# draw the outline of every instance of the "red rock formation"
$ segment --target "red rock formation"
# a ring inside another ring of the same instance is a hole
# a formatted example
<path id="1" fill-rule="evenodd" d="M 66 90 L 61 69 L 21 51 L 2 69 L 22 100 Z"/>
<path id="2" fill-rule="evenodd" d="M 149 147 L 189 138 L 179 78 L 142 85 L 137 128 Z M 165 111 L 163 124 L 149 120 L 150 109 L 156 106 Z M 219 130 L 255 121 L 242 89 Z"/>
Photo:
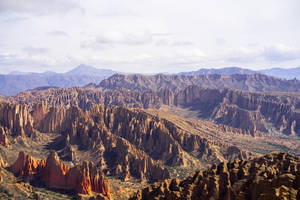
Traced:
<path id="1" fill-rule="evenodd" d="M 0 111 L 1 109 L 0 116 L 0 121 L 2 126 L 6 127 L 11 130 L 12 134 L 22 135 L 26 135 L 29 136 L 32 134 L 33 130 L 33 122 L 30 114 L 28 110 L 27 105 L 13 104 L 6 103 L 1 101 L 0 106 Z"/>
<path id="2" fill-rule="evenodd" d="M 17 159 L 15 163 L 10 167 L 12 172 L 18 176 L 18 177 L 25 178 L 29 178 L 33 175 L 37 173 L 38 173 L 39 166 L 39 162 L 31 156 L 21 151 L 19 154 Z"/>
<path id="3" fill-rule="evenodd" d="M 69 169 L 65 164 L 61 162 L 56 152 L 55 151 L 51 151 L 46 161 L 46 165 L 45 166 L 42 170 L 41 174 L 42 180 L 47 186 L 51 188 L 55 188 L 68 189 L 68 187 L 66 179 L 66 174 L 68 173 Z"/>
<path id="4" fill-rule="evenodd" d="M 81 166 L 77 166 L 70 169 L 69 173 L 67 175 L 67 185 L 72 185 L 79 192 L 77 193 L 86 194 L 92 194 L 92 192 L 100 193 L 106 196 L 110 197 L 110 189 L 108 186 L 108 180 L 106 179 L 101 171 L 97 169 L 94 163 L 85 161 Z"/>
<path id="5" fill-rule="evenodd" d="M 70 169 L 65 164 L 61 162 L 56 152 L 51 151 L 46 161 L 42 160 L 39 162 L 35 159 L 28 155 L 23 152 L 20 152 L 18 158 L 14 164 L 10 167 L 12 171 L 18 176 L 24 180 L 26 180 L 29 178 L 32 180 L 38 180 L 45 184 L 47 187 L 52 188 L 70 190 L 74 190 L 80 194 L 93 195 L 93 193 L 99 193 L 109 199 L 111 195 L 108 181 L 101 171 L 91 162 L 85 162 L 80 166 L 76 166 Z"/>

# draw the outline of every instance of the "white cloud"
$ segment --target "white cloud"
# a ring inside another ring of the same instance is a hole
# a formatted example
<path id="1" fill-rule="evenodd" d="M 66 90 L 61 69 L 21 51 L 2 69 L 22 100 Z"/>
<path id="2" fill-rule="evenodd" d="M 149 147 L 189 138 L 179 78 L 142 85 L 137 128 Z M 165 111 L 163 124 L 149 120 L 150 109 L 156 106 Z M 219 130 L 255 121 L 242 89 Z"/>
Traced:
<path id="1" fill-rule="evenodd" d="M 272 45 L 267 45 L 262 47 L 256 46 L 246 46 L 235 49 L 229 52 L 226 56 L 230 62 L 237 63 L 249 63 L 253 62 L 253 63 L 264 60 L 265 61 L 273 63 L 277 63 L 282 62 L 293 60 L 300 59 L 300 48 L 295 47 L 282 44 L 274 44 Z"/>
<path id="2" fill-rule="evenodd" d="M 41 15 L 47 14 L 51 14 L 64 13 L 68 12 L 71 10 L 77 9 L 83 12 L 82 8 L 79 5 L 76 1 L 68 0 L 50 0 L 52 1 L 44 0 L 21 0 L 23 1 L 17 0 L 0 0 L 0 12 L 9 13 L 29 13 Z"/>
<path id="3" fill-rule="evenodd" d="M 285 45 L 279 44 L 275 44 L 277 45 L 268 46 L 264 48 L 261 54 L 265 59 L 274 62 L 280 62 L 288 60 L 300 59 L 300 48 L 297 48 Z"/>
<path id="4" fill-rule="evenodd" d="M 48 48 L 40 47 L 30 46 L 26 46 L 28 47 L 23 48 L 23 50 L 26 54 L 30 55 L 34 55 L 45 54 L 50 51 L 49 50 Z"/>
<path id="5" fill-rule="evenodd" d="M 47 33 L 49 36 L 62 37 L 69 37 L 69 33 L 68 35 L 66 32 L 59 30 L 53 30 L 55 31 L 51 31 Z"/>
<path id="6" fill-rule="evenodd" d="M 238 1 L 234 0 L 223 1 L 213 0 L 209 1 L 201 0 L 180 1 L 168 0 L 153 0 L 149 1 L 137 0 L 87 0 L 83 1 L 75 0 L 0 0 L 0 52 L 9 52 L 17 57 L 4 58 L 0 56 L 0 72 L 8 65 L 18 67 L 22 66 L 27 71 L 38 69 L 31 66 L 45 65 L 59 71 L 66 71 L 78 64 L 91 64 L 101 67 L 124 71 L 141 72 L 175 71 L 187 68 L 193 70 L 202 66 L 215 68 L 235 65 L 255 68 L 275 66 L 292 66 L 299 65 L 300 33 L 300 0 L 275 1 L 269 0 Z"/>
<path id="7" fill-rule="evenodd" d="M 110 31 L 112 32 L 103 33 L 99 35 L 92 37 L 87 40 L 86 40 L 81 43 L 81 47 L 84 48 L 101 49 L 114 47 L 120 45 L 127 45 L 132 46 L 139 45 L 143 45 L 151 43 L 153 40 L 151 34 L 147 33 L 137 34 L 117 32 L 118 31 Z"/>

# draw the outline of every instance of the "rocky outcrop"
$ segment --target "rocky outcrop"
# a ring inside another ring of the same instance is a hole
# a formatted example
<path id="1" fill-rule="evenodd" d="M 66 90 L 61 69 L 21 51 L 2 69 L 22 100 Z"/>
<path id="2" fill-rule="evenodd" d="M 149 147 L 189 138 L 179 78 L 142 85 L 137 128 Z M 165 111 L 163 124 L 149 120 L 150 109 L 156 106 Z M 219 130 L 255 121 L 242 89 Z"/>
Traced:
<path id="1" fill-rule="evenodd" d="M 131 198 L 132 200 L 145 199 L 209 199 L 213 200 L 230 199 L 288 199 L 295 200 L 300 198 L 300 170 L 300 159 L 285 153 L 273 153 L 257 158 L 237 160 L 233 162 L 225 162 L 218 165 L 213 165 L 209 170 L 196 172 L 185 180 L 171 179 L 156 183 L 144 189 L 139 191 Z"/>
<path id="2" fill-rule="evenodd" d="M 110 198 L 110 189 L 108 183 L 108 181 L 104 176 L 101 171 L 99 171 L 92 161 L 90 162 L 86 161 L 80 166 L 76 166 L 70 169 L 66 176 L 66 180 L 67 184 L 68 185 L 72 188 L 76 188 L 76 191 L 81 194 L 92 194 L 92 192 L 99 193 L 100 193 L 109 198 Z"/>
<path id="3" fill-rule="evenodd" d="M 129 142 L 117 136 L 112 135 L 108 134 L 106 139 L 102 140 L 106 150 L 104 154 L 107 163 L 111 168 L 110 172 L 112 175 L 119 176 L 123 180 L 128 180 L 132 178 L 137 178 L 143 181 L 151 181 L 162 180 L 170 177 L 169 171 L 165 168 L 155 162 L 148 154 L 141 150 L 139 150 Z M 111 141 L 108 143 L 106 142 Z"/>
<path id="4" fill-rule="evenodd" d="M 6 147 L 9 145 L 8 137 L 9 133 L 9 132 L 8 130 L 4 128 L 0 125 L 0 145 L 2 145 Z"/>
<path id="5" fill-rule="evenodd" d="M 27 154 L 23 152 L 19 152 L 18 158 L 17 159 L 14 164 L 10 167 L 11 171 L 17 176 L 24 179 L 29 179 L 33 177 L 33 175 L 37 174 L 38 173 L 40 169 L 39 167 L 40 163 L 30 155 Z"/>
<path id="6" fill-rule="evenodd" d="M 41 177 L 42 181 L 47 187 L 52 188 L 68 189 L 69 187 L 67 183 L 66 176 L 69 171 L 69 169 L 65 164 L 61 162 L 56 152 L 55 151 L 51 151 L 48 157 L 45 162 L 41 161 L 43 163 L 45 163 L 45 165 L 42 169 L 40 173 L 41 173 Z M 75 189 L 76 188 L 72 187 L 71 188 Z"/>
<path id="7" fill-rule="evenodd" d="M 15 134 L 23 136 L 30 136 L 33 132 L 33 126 L 31 116 L 26 105 L 15 104 L 11 104 L 3 102 L 1 102 L 0 105 L 0 111 L 1 109 L 0 116 L 0 126 L 8 128 L 11 132 L 13 134 Z"/>
<path id="8" fill-rule="evenodd" d="M 85 162 L 80 166 L 75 166 L 71 168 L 67 167 L 64 163 L 61 162 L 56 152 L 51 151 L 47 159 L 39 162 L 35 159 L 29 155 L 25 154 L 24 152 L 20 152 L 18 158 L 14 164 L 10 167 L 11 171 L 15 174 L 21 179 L 41 183 L 50 188 L 59 189 L 70 190 L 75 191 L 80 194 L 92 195 L 95 193 L 100 193 L 104 197 L 110 199 L 110 190 L 108 181 L 100 170 L 91 162 Z"/>

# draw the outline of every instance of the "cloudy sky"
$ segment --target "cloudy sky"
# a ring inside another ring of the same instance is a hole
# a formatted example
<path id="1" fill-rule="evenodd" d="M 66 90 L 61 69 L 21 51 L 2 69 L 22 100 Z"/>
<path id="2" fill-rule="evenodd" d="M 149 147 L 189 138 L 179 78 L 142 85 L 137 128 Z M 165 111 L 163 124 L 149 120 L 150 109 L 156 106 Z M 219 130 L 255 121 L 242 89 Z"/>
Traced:
<path id="1" fill-rule="evenodd" d="M 275 67 L 293 67 L 300 66 L 300 0 L 294 0 L 188 0 L 50 0 L 0 0 L 0 73 L 7 73 L 13 70 L 42 72 L 47 71 L 65 72 L 80 64 L 92 65 L 98 68 L 105 68 L 125 72 L 136 72 L 143 73 L 188 71 L 203 68 L 217 68 L 233 66 L 255 69 L 261 69 Z"/>

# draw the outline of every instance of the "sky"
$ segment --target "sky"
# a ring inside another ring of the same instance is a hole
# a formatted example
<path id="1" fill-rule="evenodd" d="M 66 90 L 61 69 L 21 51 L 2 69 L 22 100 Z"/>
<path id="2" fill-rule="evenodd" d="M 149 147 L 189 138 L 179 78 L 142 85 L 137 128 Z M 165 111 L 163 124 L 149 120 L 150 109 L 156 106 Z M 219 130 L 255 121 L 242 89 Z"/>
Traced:
<path id="1" fill-rule="evenodd" d="M 175 72 L 196 70 L 202 68 L 220 68 L 234 66 L 256 70 L 277 67 L 289 68 L 300 66 L 300 0 L 294 0 L 161 0 L 28 0 L 0 0 L 0 73 L 8 73 L 12 71 L 37 72 L 51 71 L 60 72 L 66 72 L 81 64 L 91 65 L 98 68 L 111 69 L 122 72 L 154 73 L 161 72 Z"/>

